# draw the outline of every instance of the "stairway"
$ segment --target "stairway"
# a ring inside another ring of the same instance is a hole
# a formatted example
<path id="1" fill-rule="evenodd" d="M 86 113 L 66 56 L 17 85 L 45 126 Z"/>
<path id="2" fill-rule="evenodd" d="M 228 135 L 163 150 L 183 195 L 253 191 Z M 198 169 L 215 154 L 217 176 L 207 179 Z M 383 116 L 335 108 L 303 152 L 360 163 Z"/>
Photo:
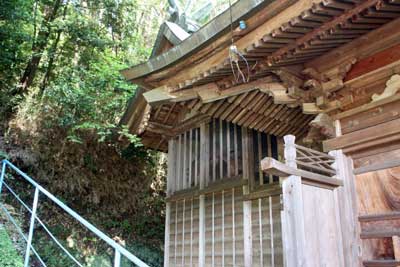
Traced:
<path id="1" fill-rule="evenodd" d="M 383 240 L 390 241 L 385 244 L 389 244 L 388 250 L 393 250 L 393 255 L 391 255 L 391 258 L 385 256 L 384 258 L 380 259 L 364 259 L 362 264 L 366 267 L 396 267 L 400 266 L 400 212 L 389 212 L 391 213 L 371 214 L 359 216 L 359 220 L 361 227 L 361 232 L 360 237 L 362 241 L 374 239 L 380 240 L 385 241 Z"/>

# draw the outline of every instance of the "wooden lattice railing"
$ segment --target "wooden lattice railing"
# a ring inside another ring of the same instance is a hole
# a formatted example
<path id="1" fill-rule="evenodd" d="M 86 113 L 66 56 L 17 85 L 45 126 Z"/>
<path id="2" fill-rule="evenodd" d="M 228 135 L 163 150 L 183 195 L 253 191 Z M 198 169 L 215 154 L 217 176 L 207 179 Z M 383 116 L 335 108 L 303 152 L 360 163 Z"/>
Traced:
<path id="1" fill-rule="evenodd" d="M 301 167 L 301 169 L 322 174 L 323 175 L 332 176 L 336 176 L 336 170 L 331 166 L 335 161 L 334 157 L 328 154 L 324 153 L 308 148 L 299 145 L 295 145 L 297 157 L 296 158 L 296 164 Z"/>
<path id="2" fill-rule="evenodd" d="M 335 187 L 343 185 L 342 179 L 337 179 L 337 171 L 335 167 L 336 158 L 328 154 L 301 146 L 294 143 L 295 137 L 289 135 L 284 137 L 285 143 L 285 151 L 284 155 L 285 159 L 285 163 L 280 162 L 270 157 L 264 158 L 261 163 L 261 168 L 264 172 L 282 177 L 286 177 L 291 175 L 300 176 L 304 183 L 313 183 L 311 184 Z"/>

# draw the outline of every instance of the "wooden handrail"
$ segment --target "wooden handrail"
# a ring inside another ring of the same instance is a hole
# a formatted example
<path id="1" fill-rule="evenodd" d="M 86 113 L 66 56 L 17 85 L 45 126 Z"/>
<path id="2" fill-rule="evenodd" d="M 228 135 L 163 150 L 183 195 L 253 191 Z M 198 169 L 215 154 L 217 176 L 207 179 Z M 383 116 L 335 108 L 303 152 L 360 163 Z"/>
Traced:
<path id="1" fill-rule="evenodd" d="M 276 175 L 282 177 L 286 177 L 292 175 L 299 176 L 307 181 L 305 183 L 310 182 L 317 185 L 322 185 L 334 187 L 343 186 L 342 180 L 335 178 L 319 174 L 314 173 L 289 166 L 270 157 L 265 157 L 261 162 L 261 167 L 262 171 L 272 175 Z"/>

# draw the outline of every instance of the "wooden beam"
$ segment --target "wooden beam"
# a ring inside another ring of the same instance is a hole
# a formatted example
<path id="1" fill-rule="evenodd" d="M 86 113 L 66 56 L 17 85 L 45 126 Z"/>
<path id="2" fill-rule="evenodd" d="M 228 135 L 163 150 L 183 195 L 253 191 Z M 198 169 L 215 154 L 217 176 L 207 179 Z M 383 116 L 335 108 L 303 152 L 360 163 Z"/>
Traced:
<path id="1" fill-rule="evenodd" d="M 270 76 L 251 82 L 242 84 L 235 86 L 222 90 L 203 90 L 199 92 L 199 96 L 202 102 L 207 103 L 212 102 L 230 97 L 249 92 L 262 88 L 270 86 L 272 88 L 278 87 L 281 88 L 283 87 L 279 83 L 273 82 L 273 78 Z"/>
<path id="2" fill-rule="evenodd" d="M 282 177 L 287 177 L 291 175 L 299 176 L 303 179 L 308 180 L 317 184 L 323 184 L 328 185 L 334 187 L 341 186 L 344 184 L 341 180 L 327 176 L 322 175 L 299 169 L 291 167 L 272 158 L 266 157 L 261 162 L 261 167 L 264 172 Z"/>
<path id="3" fill-rule="evenodd" d="M 199 98 L 199 94 L 212 94 L 219 91 L 219 87 L 214 83 L 210 83 L 205 85 L 200 86 L 190 89 L 186 89 L 172 92 L 172 88 L 168 86 L 162 86 L 144 93 L 142 93 L 147 103 L 153 106 L 164 104 L 168 102 L 179 102 L 186 101 Z"/>
<path id="4" fill-rule="evenodd" d="M 349 60 L 349 59 L 356 58 L 360 61 L 378 52 L 396 45 L 400 43 L 400 37 L 398 33 L 398 30 L 400 26 L 400 17 L 366 34 L 360 38 L 354 40 L 349 43 L 334 49 L 311 61 L 306 63 L 306 67 L 311 67 L 321 72 L 322 72 Z M 379 42 L 375 41 L 379 39 Z"/>
<path id="5" fill-rule="evenodd" d="M 378 221 L 395 220 L 400 220 L 400 212 L 387 212 L 389 213 L 372 214 L 364 215 L 360 215 L 359 217 L 359 221 L 362 222 L 374 222 Z"/>
<path id="6" fill-rule="evenodd" d="M 333 117 L 334 120 L 341 120 L 345 118 L 351 117 L 358 114 L 365 112 L 371 111 L 384 105 L 394 102 L 400 101 L 400 95 L 396 95 L 389 98 L 387 98 L 377 101 L 366 104 L 363 105 L 346 111 L 335 115 Z"/>
<path id="7" fill-rule="evenodd" d="M 303 103 L 302 105 L 303 113 L 306 114 L 311 114 L 328 113 L 341 108 L 342 106 L 342 102 L 337 100 L 336 100 L 326 103 L 326 107 L 322 109 L 318 107 L 316 103 Z"/>
<path id="8" fill-rule="evenodd" d="M 393 160 L 387 160 L 381 163 L 376 164 L 372 164 L 367 166 L 360 167 L 356 169 L 354 169 L 354 174 L 357 175 L 369 172 L 371 172 L 386 169 L 400 166 L 400 161 L 399 159 L 395 159 Z"/>
<path id="9" fill-rule="evenodd" d="M 348 134 L 332 139 L 323 142 L 324 151 L 329 151 L 338 149 L 342 149 L 348 152 L 352 152 L 360 150 L 387 143 L 393 142 L 400 139 L 400 119 L 390 121 L 375 126 L 360 130 L 352 132 Z"/>
<path id="10" fill-rule="evenodd" d="M 361 60 L 354 64 L 350 71 L 346 74 L 345 81 L 351 80 L 365 74 L 383 67 L 388 65 L 399 60 L 400 60 L 400 44 L 397 44 L 386 49 L 373 55 Z"/>
<path id="11" fill-rule="evenodd" d="M 306 44 L 310 41 L 314 39 L 319 37 L 322 33 L 334 29 L 339 25 L 344 22 L 345 22 L 354 16 L 367 9 L 374 6 L 382 0 L 367 0 L 362 2 L 357 5 L 352 9 L 346 11 L 341 15 L 325 23 L 321 26 L 306 34 L 303 37 L 296 39 L 296 41 L 282 48 L 271 54 L 270 59 L 279 58 L 284 55 L 289 53 L 291 50 L 295 49 L 299 46 Z"/>

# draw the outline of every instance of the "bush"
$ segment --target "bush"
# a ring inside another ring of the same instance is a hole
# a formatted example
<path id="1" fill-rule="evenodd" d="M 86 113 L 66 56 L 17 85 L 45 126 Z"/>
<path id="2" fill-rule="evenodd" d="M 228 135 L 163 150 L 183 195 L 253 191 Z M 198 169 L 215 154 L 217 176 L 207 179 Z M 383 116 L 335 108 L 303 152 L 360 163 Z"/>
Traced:
<path id="1" fill-rule="evenodd" d="M 13 245 L 5 229 L 0 227 L 0 262 L 2 267 L 22 267 L 23 265 L 22 259 L 13 246 Z"/>

